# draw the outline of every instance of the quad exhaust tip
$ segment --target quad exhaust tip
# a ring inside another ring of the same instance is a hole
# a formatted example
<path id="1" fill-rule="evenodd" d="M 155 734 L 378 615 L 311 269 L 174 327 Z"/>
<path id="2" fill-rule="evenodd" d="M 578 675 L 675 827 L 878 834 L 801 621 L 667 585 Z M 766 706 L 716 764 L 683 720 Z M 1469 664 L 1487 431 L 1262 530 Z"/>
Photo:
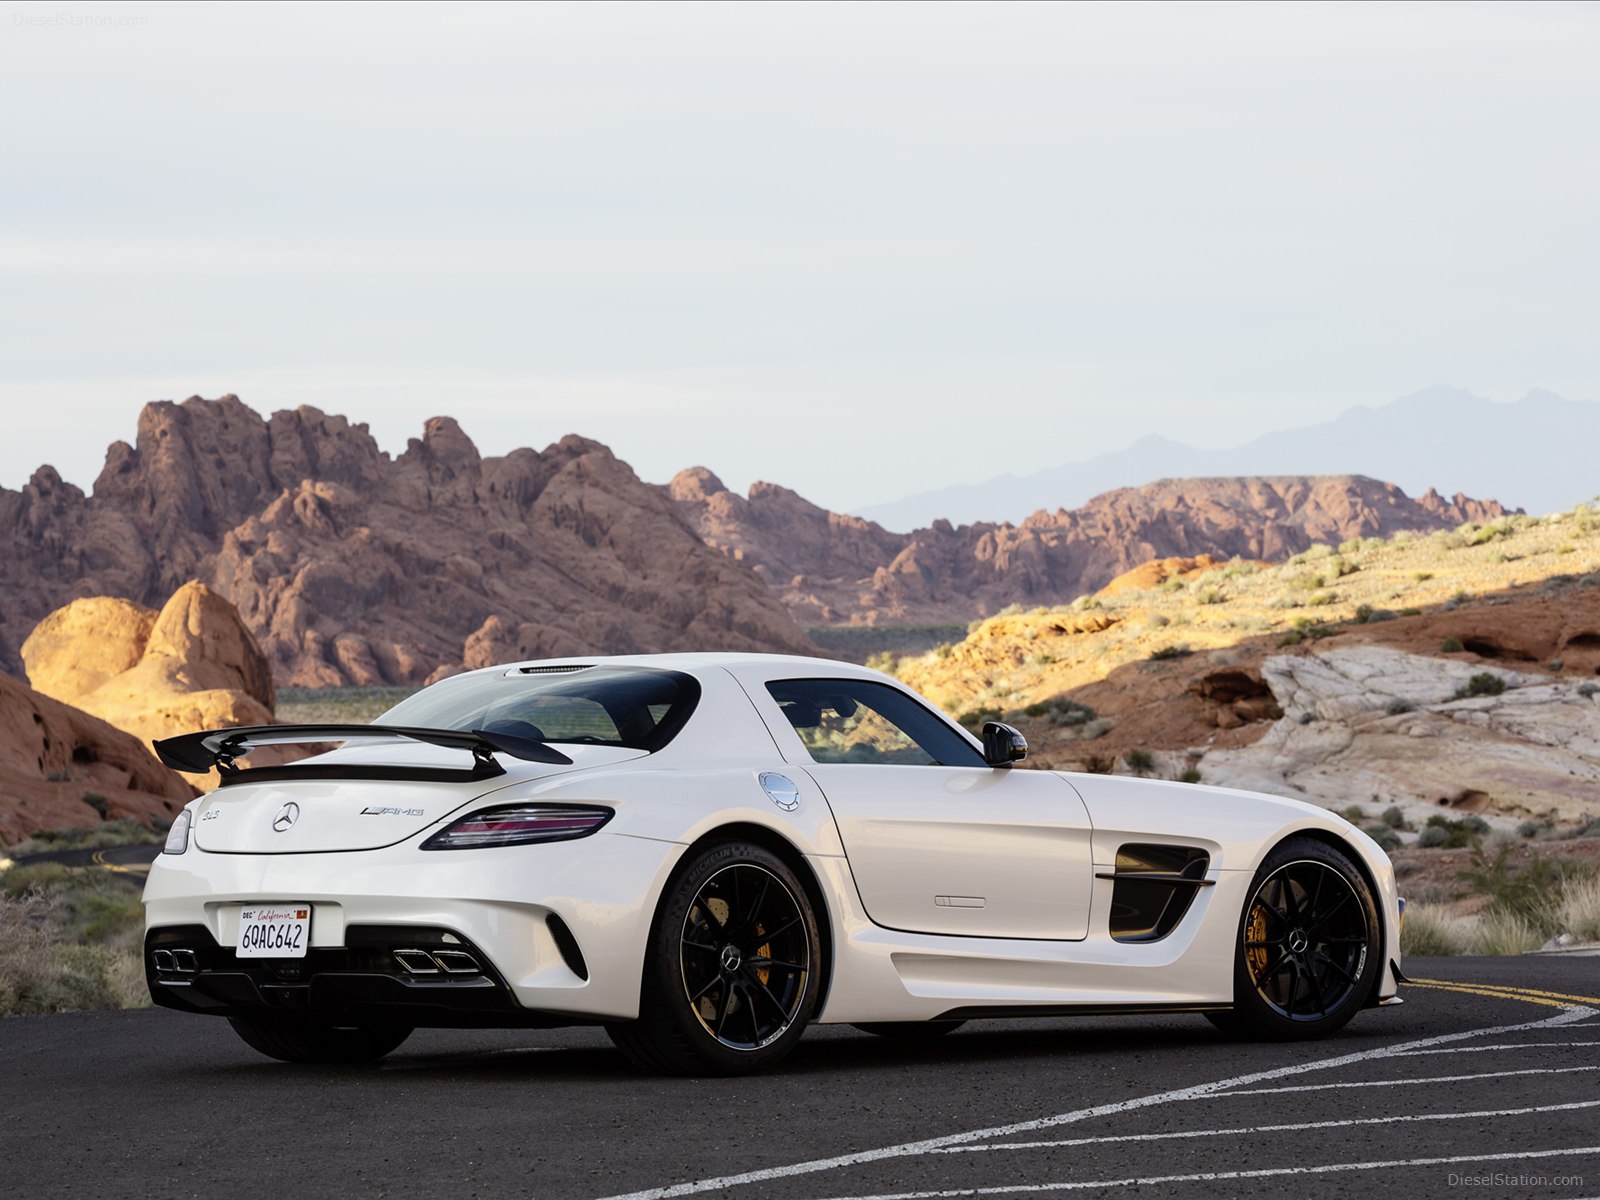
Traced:
<path id="1" fill-rule="evenodd" d="M 409 948 L 393 950 L 393 956 L 407 974 L 420 976 L 431 975 L 460 976 L 482 974 L 482 968 L 472 954 L 459 950 L 428 950 Z"/>
<path id="2" fill-rule="evenodd" d="M 193 974 L 199 971 L 198 957 L 193 949 L 180 949 L 174 950 L 158 949 L 152 952 L 152 959 L 158 971 L 169 973 Z"/>

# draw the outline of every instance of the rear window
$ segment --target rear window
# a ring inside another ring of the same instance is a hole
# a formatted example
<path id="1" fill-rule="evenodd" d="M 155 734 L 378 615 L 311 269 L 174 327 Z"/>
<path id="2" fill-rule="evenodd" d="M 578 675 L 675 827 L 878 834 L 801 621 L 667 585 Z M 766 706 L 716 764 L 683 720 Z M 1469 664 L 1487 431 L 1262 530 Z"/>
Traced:
<path id="1" fill-rule="evenodd" d="M 427 728 L 496 732 L 543 741 L 604 745 L 658 751 L 682 728 L 698 701 L 700 689 L 694 677 L 678 672 L 640 668 L 586 667 L 571 671 L 541 671 L 464 675 L 445 680 L 408 697 L 374 723 Z"/>

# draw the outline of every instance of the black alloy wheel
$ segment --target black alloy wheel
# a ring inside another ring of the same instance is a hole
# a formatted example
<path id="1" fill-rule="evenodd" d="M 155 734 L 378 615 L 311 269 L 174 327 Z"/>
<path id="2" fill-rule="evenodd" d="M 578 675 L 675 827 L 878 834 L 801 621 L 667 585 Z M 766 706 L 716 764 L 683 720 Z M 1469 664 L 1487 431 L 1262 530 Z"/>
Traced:
<path id="1" fill-rule="evenodd" d="M 1324 842 L 1295 838 L 1274 850 L 1258 873 L 1242 917 L 1236 958 L 1234 1010 L 1210 1015 L 1214 1023 L 1230 1032 L 1279 1041 L 1324 1035 L 1344 1026 L 1366 1002 L 1381 964 L 1381 927 L 1369 885 L 1347 856 Z"/>
<path id="2" fill-rule="evenodd" d="M 668 888 L 652 932 L 638 1020 L 607 1026 L 613 1040 L 636 1062 L 652 1070 L 684 1074 L 742 1074 L 769 1067 L 791 1049 L 809 1020 L 819 989 L 821 958 L 817 924 L 806 890 L 787 865 L 762 847 L 741 843 L 712 846 L 696 857 Z"/>

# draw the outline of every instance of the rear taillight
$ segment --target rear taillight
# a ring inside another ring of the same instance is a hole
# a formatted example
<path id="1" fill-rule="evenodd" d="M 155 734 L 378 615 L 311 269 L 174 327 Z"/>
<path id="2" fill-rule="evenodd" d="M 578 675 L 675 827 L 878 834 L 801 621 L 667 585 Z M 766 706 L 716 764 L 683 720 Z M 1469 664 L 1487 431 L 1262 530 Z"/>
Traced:
<path id="1" fill-rule="evenodd" d="M 421 848 L 425 850 L 447 850 L 569 840 L 585 837 L 595 832 L 613 816 L 613 809 L 597 806 L 542 804 L 504 806 L 481 810 L 459 820 L 426 840 Z"/>
<path id="2" fill-rule="evenodd" d="M 185 808 L 179 812 L 168 832 L 163 848 L 163 853 L 174 855 L 183 854 L 188 847 L 191 818 L 191 809 Z"/>

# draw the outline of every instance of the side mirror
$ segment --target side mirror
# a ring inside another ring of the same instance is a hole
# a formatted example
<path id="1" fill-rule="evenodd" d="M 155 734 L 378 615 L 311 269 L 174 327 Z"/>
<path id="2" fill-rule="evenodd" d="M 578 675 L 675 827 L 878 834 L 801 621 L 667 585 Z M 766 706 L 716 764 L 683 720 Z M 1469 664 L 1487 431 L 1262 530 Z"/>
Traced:
<path id="1" fill-rule="evenodd" d="M 1027 757 L 1027 741 L 1017 729 L 1003 723 L 990 721 L 984 724 L 982 734 L 984 757 L 987 764 L 993 767 L 1010 767 L 1012 763 Z"/>

